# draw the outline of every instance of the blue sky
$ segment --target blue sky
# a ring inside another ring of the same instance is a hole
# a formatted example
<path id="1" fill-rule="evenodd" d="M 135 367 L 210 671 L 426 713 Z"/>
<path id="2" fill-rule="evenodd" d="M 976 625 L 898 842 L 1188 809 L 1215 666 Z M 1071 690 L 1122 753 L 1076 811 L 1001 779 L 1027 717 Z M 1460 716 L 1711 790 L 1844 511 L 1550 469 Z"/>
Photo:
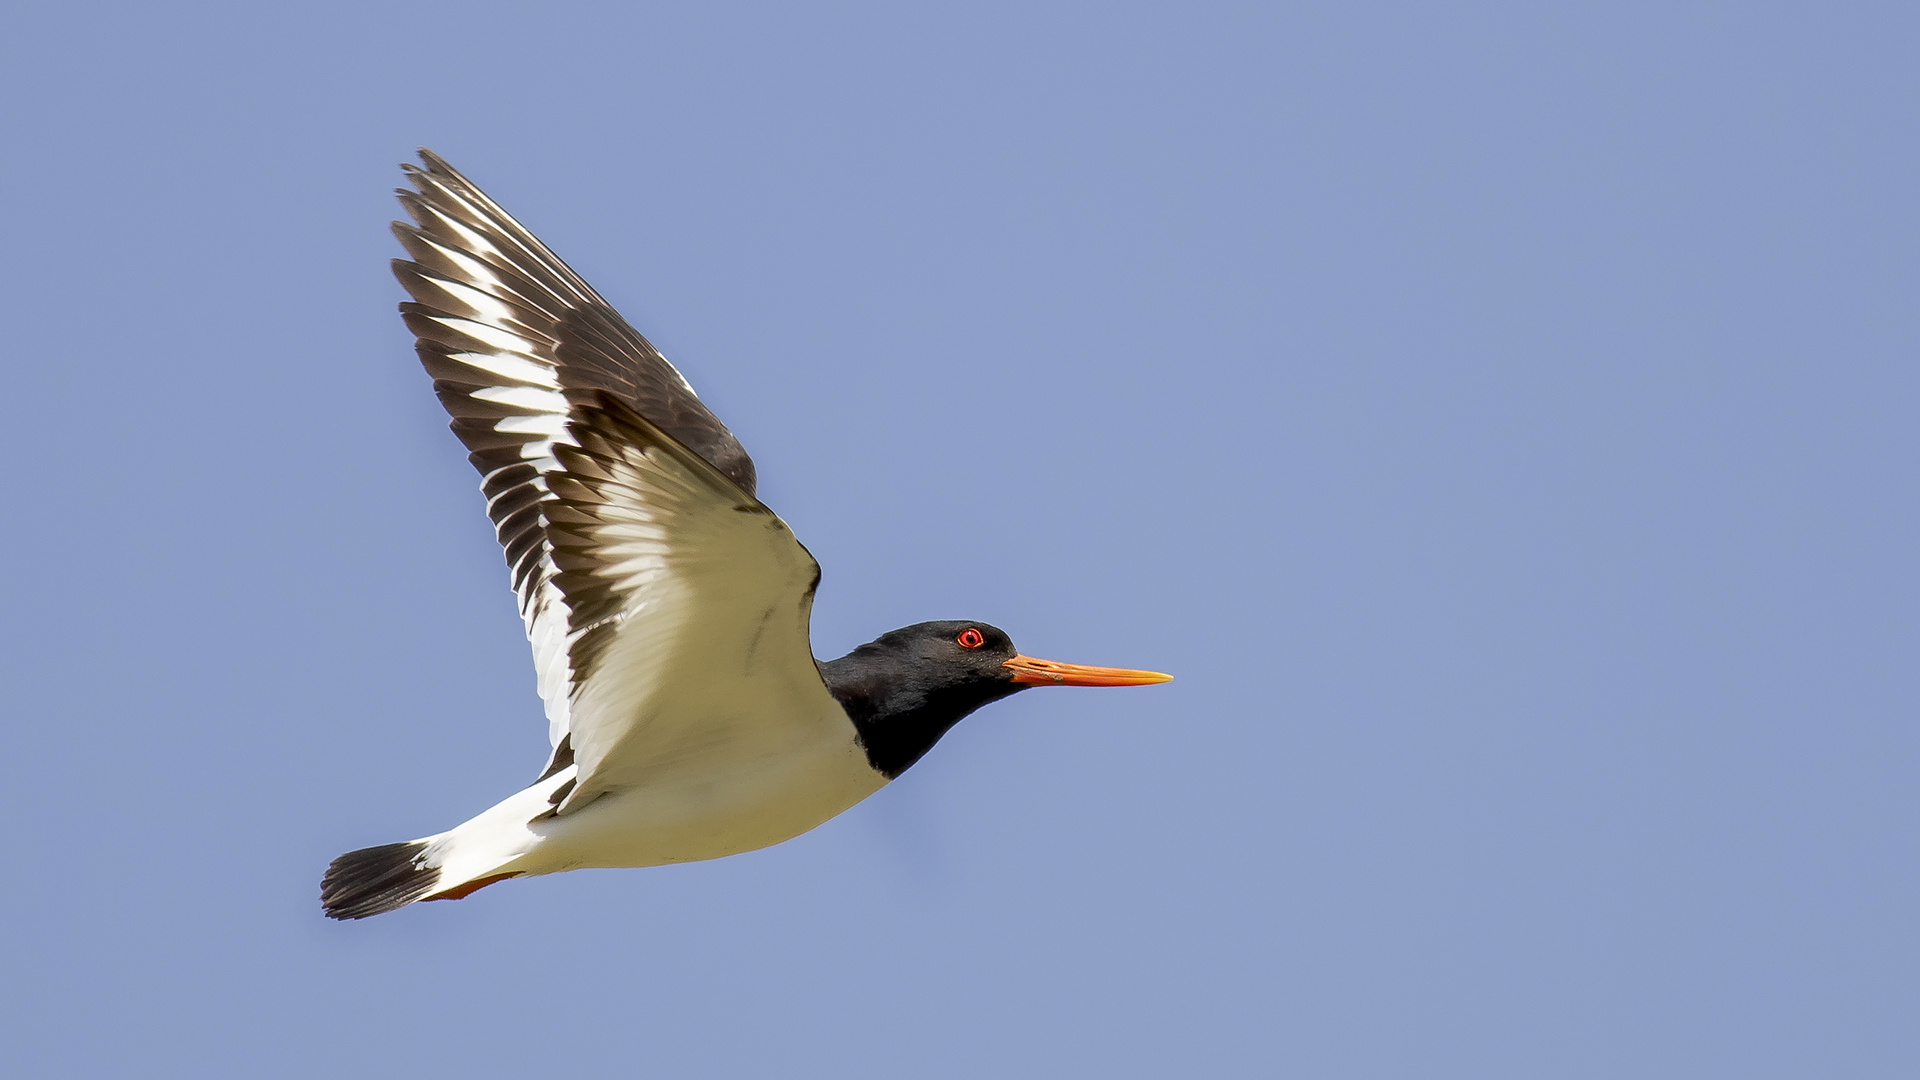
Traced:
<path id="1" fill-rule="evenodd" d="M 11 13 L 0 78 L 11 105 L 0 166 L 16 480 L 5 640 L 8 861 L 0 1041 L 21 1075 L 364 1077 L 584 1074 L 676 1076 L 1910 1077 L 1917 1057 L 1916 407 L 1915 12 L 1899 4 L 498 5 L 405 3 L 31 6 Z M 446 155 L 550 243 L 676 361 L 757 459 L 762 491 L 824 565 L 813 634 L 823 657 L 923 618 L 986 619 L 1038 656 L 1175 672 L 1164 688 L 1024 694 L 969 719 L 897 785 L 794 843 L 713 864 L 559 875 L 343 926 L 319 917 L 316 880 L 335 853 L 445 829 L 533 777 L 545 746 L 525 645 L 474 481 L 392 309 L 396 165 L 422 143 Z"/>

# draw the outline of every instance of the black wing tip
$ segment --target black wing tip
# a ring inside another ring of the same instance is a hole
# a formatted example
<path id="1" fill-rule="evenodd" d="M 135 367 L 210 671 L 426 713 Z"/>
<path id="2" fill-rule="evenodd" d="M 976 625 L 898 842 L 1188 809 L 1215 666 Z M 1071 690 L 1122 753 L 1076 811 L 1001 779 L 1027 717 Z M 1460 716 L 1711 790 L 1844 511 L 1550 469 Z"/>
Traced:
<path id="1" fill-rule="evenodd" d="M 413 185 L 413 189 L 397 188 L 395 193 L 405 205 L 409 198 L 431 198 L 434 188 L 448 189 L 479 194 L 476 186 L 443 158 L 426 147 L 417 147 L 417 151 L 421 164 L 401 162 L 400 167 L 406 179 Z"/>
<path id="2" fill-rule="evenodd" d="M 443 157 L 426 147 L 420 146 L 415 149 L 422 165 L 403 162 L 400 168 L 416 186 L 422 186 L 425 177 L 441 184 L 451 184 L 477 195 L 480 191 L 470 180 Z"/>
<path id="3" fill-rule="evenodd" d="M 344 854 L 332 861 L 321 882 L 321 903 L 326 916 L 338 920 L 357 920 L 393 910 L 423 898 L 435 888 L 440 878 L 439 868 L 419 865 L 419 858 L 428 849 L 425 841 L 410 841 L 361 849 Z"/>
<path id="4" fill-rule="evenodd" d="M 415 151 L 421 164 L 417 165 L 412 162 L 400 162 L 400 168 L 409 175 L 423 173 L 436 173 L 458 175 L 457 171 L 450 166 L 445 159 L 426 146 L 416 146 Z"/>

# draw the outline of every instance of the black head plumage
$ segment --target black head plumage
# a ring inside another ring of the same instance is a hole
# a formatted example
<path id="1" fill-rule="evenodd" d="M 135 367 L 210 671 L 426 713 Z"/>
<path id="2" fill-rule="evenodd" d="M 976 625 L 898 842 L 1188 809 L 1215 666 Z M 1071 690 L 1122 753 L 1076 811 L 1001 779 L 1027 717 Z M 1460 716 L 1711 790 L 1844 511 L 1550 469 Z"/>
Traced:
<path id="1" fill-rule="evenodd" d="M 819 665 L 824 681 L 854 723 L 873 768 L 890 778 L 897 777 L 928 751 L 955 724 L 980 707 L 1026 688 L 1004 664 L 1018 655 L 1007 633 L 989 624 L 975 621 L 939 621 L 918 624 L 889 632 L 842 657 Z"/>

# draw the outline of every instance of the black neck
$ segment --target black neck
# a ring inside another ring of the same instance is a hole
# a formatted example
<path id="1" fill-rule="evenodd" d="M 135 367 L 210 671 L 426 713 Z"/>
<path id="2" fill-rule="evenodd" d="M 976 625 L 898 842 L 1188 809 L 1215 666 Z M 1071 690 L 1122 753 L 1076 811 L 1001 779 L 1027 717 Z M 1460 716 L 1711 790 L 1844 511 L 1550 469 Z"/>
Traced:
<path id="1" fill-rule="evenodd" d="M 920 759 L 956 723 L 982 706 L 1026 688 L 1003 677 L 955 678 L 952 671 L 933 671 L 875 643 L 858 648 L 846 656 L 819 665 L 824 682 L 854 724 L 872 767 L 892 780 Z"/>

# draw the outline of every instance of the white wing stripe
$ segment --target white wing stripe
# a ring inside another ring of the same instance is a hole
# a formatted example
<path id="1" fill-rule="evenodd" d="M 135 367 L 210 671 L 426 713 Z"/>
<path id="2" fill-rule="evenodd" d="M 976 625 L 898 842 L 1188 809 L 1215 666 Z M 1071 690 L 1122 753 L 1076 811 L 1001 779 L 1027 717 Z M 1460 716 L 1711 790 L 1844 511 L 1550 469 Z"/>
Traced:
<path id="1" fill-rule="evenodd" d="M 534 411 L 564 415 L 569 407 L 564 395 L 555 391 L 526 386 L 479 387 L 468 395 L 475 399 Z"/>
<path id="2" fill-rule="evenodd" d="M 441 293 L 438 305 L 455 312 L 464 307 L 468 317 L 511 326 L 514 331 L 532 340 L 536 335 L 526 324 L 528 312 L 520 310 L 517 305 L 488 292 L 423 272 L 421 278 Z"/>
<path id="3" fill-rule="evenodd" d="M 560 389 L 560 383 L 552 366 L 525 357 L 502 353 L 462 352 L 450 354 L 450 358 L 484 373 L 509 382 L 525 384 L 556 390 Z"/>
<path id="4" fill-rule="evenodd" d="M 500 351 L 530 357 L 538 356 L 540 351 L 533 342 L 503 327 L 452 316 L 433 316 L 432 321 Z"/>
<path id="5" fill-rule="evenodd" d="M 564 431 L 567 417 L 563 414 L 547 413 L 504 417 L 495 422 L 494 430 L 506 434 L 521 434 L 542 436 L 548 445 Z M 523 456 L 542 456 L 549 452 L 543 448 L 538 454 L 528 455 L 523 452 Z M 538 444 L 528 444 L 530 448 Z"/>

